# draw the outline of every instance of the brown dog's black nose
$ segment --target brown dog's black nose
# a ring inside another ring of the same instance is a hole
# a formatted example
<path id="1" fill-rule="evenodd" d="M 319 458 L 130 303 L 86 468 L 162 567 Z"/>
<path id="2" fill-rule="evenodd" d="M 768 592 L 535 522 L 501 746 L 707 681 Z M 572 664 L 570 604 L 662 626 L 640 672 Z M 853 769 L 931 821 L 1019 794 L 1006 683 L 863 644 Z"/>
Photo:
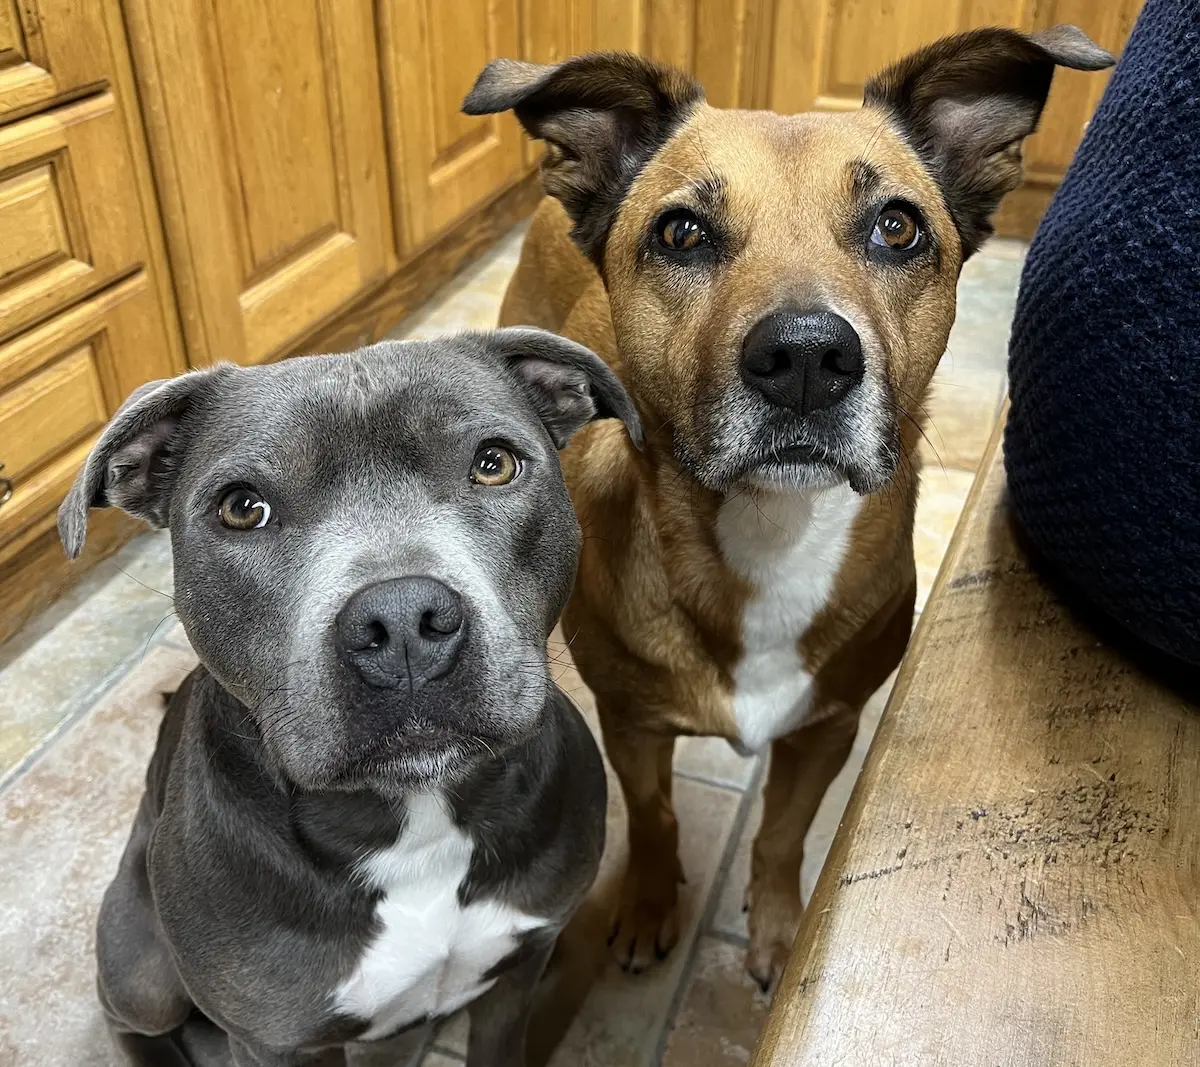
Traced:
<path id="1" fill-rule="evenodd" d="M 364 587 L 351 596 L 336 618 L 338 648 L 344 660 L 370 685 L 377 688 L 398 688 L 404 686 L 414 689 L 447 673 L 455 663 L 466 634 L 466 621 L 459 595 L 441 582 L 429 577 L 407 577 L 383 581 Z"/>
<path id="2" fill-rule="evenodd" d="M 849 321 L 829 311 L 779 312 L 763 318 L 749 332 L 744 342 L 740 369 L 743 381 L 759 392 L 773 405 L 792 409 L 803 415 L 834 406 L 863 378 L 864 364 L 859 337 Z"/>

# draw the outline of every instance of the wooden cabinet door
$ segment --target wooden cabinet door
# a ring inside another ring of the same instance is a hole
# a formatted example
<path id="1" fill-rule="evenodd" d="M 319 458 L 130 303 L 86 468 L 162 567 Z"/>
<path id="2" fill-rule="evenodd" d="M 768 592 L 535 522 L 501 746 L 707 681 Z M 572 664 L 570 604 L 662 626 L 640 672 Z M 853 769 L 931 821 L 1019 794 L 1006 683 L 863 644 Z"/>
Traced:
<path id="1" fill-rule="evenodd" d="M 1109 72 L 1085 72 L 1059 69 L 1055 74 L 1051 94 L 1037 131 L 1024 145 L 1025 180 L 1022 186 L 1008 195 L 1002 203 L 995 220 L 998 234 L 1031 238 L 1073 155 L 1108 82 Z M 1035 19 L 1020 28 L 1034 30 L 1065 23 L 1077 25 L 1102 46 L 1117 56 L 1125 45 L 1144 0 L 1114 0 L 1107 4 L 1084 0 L 1045 0 L 1035 6 Z"/>
<path id="2" fill-rule="evenodd" d="M 629 50 L 691 72 L 703 83 L 709 102 L 720 107 L 765 107 L 769 82 L 773 0 L 569 0 L 548 4 L 535 0 L 524 0 L 525 57 L 541 63 L 591 50 Z"/>
<path id="3" fill-rule="evenodd" d="M 476 117 L 464 116 L 459 107 L 481 70 L 492 58 L 520 56 L 519 0 L 380 0 L 380 40 L 393 172 L 394 203 L 396 207 L 397 243 L 407 252 L 423 245 L 520 177 L 522 170 L 521 134 L 511 114 Z"/>
<path id="4" fill-rule="evenodd" d="M 887 64 L 941 36 L 986 25 L 1008 25 L 1028 32 L 1060 23 L 1077 24 L 1099 44 L 1117 54 L 1123 46 L 1143 0 L 1115 0 L 1107 5 L 1089 0 L 965 0 L 957 5 L 931 0 L 780 0 L 776 16 L 768 105 L 776 111 L 851 110 L 860 106 L 865 79 Z M 997 218 L 997 231 L 1006 235 L 1030 237 L 1075 150 L 1087 122 L 1107 82 L 1107 74 L 1059 70 L 1039 130 L 1025 145 L 1026 182 L 1006 199 Z"/>
<path id="5" fill-rule="evenodd" d="M 194 366 L 230 359 L 252 364 L 279 354 L 394 267 L 383 126 L 371 0 L 170 0 L 128 0 L 126 6 L 152 151 L 155 160 L 190 361 Z"/>

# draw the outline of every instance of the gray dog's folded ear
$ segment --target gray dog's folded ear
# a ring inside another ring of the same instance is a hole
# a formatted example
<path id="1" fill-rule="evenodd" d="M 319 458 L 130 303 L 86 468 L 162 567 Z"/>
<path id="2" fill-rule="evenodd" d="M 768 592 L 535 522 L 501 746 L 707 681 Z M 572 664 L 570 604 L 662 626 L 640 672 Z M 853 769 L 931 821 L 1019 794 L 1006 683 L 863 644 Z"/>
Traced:
<path id="1" fill-rule="evenodd" d="M 623 422 L 632 442 L 640 449 L 643 444 L 642 426 L 632 399 L 613 371 L 589 349 L 565 338 L 537 328 L 506 328 L 484 335 L 488 347 L 499 354 L 522 382 L 548 432 L 558 448 L 563 448 L 576 431 L 592 419 L 617 418 Z"/>
<path id="2" fill-rule="evenodd" d="M 76 559 L 85 544 L 89 508 L 115 506 L 160 528 L 167 525 L 170 497 L 181 452 L 178 430 L 180 419 L 200 390 L 229 369 L 223 366 L 144 384 L 130 395 L 101 434 L 58 511 L 58 530 L 67 556 Z"/>
<path id="3" fill-rule="evenodd" d="M 703 88 L 689 75 L 628 53 L 595 53 L 572 58 L 552 66 L 507 59 L 496 59 L 485 68 L 461 106 L 465 114 L 480 115 L 512 110 L 531 136 L 544 140 L 549 147 L 541 169 L 546 191 L 561 202 L 574 224 L 572 236 L 585 253 L 601 268 L 606 235 L 636 175 L 695 106 L 703 100 Z"/>
<path id="4" fill-rule="evenodd" d="M 1112 65 L 1115 59 L 1074 26 L 1062 25 L 1027 35 L 1005 28 L 982 28 L 942 39 L 897 62 L 867 82 L 863 102 L 891 113 L 908 140 L 934 173 L 961 235 L 965 259 L 992 233 L 991 216 L 1003 196 L 1020 183 L 1022 174 L 1021 142 L 1036 129 L 1057 66 L 1092 72 Z"/>

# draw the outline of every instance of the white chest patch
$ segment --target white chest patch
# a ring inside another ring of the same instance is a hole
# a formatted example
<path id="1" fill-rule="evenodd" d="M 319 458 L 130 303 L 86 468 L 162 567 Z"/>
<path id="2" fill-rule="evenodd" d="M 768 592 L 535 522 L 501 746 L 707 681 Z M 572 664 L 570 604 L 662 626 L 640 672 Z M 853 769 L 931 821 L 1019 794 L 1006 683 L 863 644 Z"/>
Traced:
<path id="1" fill-rule="evenodd" d="M 335 1009 L 372 1020 L 362 1040 L 381 1038 L 425 1017 L 448 1015 L 474 1000 L 494 984 L 483 976 L 517 947 L 518 936 L 547 923 L 497 901 L 474 902 L 462 908 L 456 892 L 468 872 L 473 842 L 451 821 L 441 794 L 418 794 L 407 799 L 407 821 L 396 845 L 365 857 L 359 869 L 365 883 L 384 892 L 375 911 L 381 929 L 365 951 L 352 974 L 333 992 Z"/>
<path id="2" fill-rule="evenodd" d="M 717 518 L 717 536 L 726 564 L 756 590 L 745 607 L 740 630 L 744 652 L 734 671 L 734 712 L 742 746 L 755 751 L 802 725 L 810 711 L 812 680 L 798 652 L 797 643 L 826 603 L 846 554 L 852 527 L 863 500 L 844 484 L 830 489 L 803 493 L 759 493 L 752 501 L 741 495 L 723 504 Z"/>

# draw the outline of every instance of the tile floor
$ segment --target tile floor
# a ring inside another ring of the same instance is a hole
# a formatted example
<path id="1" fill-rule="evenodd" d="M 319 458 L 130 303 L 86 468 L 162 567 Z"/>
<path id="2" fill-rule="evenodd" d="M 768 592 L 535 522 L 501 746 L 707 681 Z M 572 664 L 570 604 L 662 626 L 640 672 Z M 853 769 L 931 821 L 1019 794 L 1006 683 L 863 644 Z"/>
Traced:
<path id="1" fill-rule="evenodd" d="M 155 734 L 159 693 L 177 683 L 196 660 L 171 612 L 171 562 L 167 535 L 153 532 L 136 539 L 21 634 L 0 647 L 0 1006 L 0 1065 L 45 1067 L 115 1064 L 93 999 L 92 926 L 97 903 L 123 845 Z M 636 1067 L 747 1064 L 768 1004 L 741 968 L 747 933 L 741 903 L 758 811 L 759 762 L 740 758 L 721 741 L 689 739 L 677 747 L 675 796 L 681 824 L 684 934 L 667 962 L 636 979 L 610 965 L 602 945 L 607 908 L 623 861 L 623 811 L 619 790 L 610 782 L 609 845 L 594 893 L 568 930 L 543 990 L 531 1038 L 531 1062 L 559 1067 Z M 920 590 L 918 612 L 933 581 L 1003 396 L 1006 342 L 1025 247 L 996 240 L 968 264 L 960 285 L 959 317 L 935 381 L 915 544 Z M 523 236 L 520 226 L 396 330 L 396 336 L 421 337 L 458 329 L 491 327 Z M 890 683 L 869 702 L 851 760 L 829 791 L 809 838 L 801 888 L 810 894 L 890 689 Z M 455 1018 L 436 1035 L 421 1067 L 453 1067 L 464 1059 L 466 1022 Z M 590 697 L 561 649 L 559 681 L 592 717 Z"/>

